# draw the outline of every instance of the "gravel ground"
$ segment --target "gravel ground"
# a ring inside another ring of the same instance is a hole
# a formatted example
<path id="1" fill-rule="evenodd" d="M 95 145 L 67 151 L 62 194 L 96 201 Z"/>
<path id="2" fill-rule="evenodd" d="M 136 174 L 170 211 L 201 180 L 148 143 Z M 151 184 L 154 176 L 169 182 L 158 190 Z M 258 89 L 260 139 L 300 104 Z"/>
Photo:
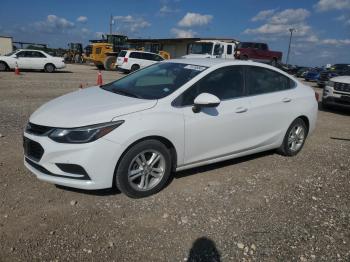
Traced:
<path id="1" fill-rule="evenodd" d="M 114 190 L 87 191 L 68 189 L 39 181 L 23 167 L 22 130 L 30 114 L 41 104 L 60 95 L 77 89 L 81 85 L 95 85 L 98 72 L 93 67 L 80 65 L 68 65 L 66 71 L 50 74 L 38 72 L 25 72 L 18 76 L 11 72 L 0 73 L 0 210 L 0 261 L 200 261 L 350 261 L 350 111 L 320 111 L 316 131 L 308 139 L 302 152 L 295 157 L 288 158 L 269 152 L 178 173 L 165 189 L 156 195 L 145 199 L 137 200 L 130 199 Z M 122 76 L 115 72 L 103 72 L 104 81 L 110 81 Z"/>

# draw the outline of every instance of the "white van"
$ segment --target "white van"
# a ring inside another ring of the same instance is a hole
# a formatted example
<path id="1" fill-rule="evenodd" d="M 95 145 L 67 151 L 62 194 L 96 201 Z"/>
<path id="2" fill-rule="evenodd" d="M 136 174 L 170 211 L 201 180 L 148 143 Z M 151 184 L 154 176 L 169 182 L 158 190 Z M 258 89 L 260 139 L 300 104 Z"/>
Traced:
<path id="1" fill-rule="evenodd" d="M 124 72 L 132 72 L 137 70 L 159 62 L 164 60 L 164 58 L 157 54 L 148 52 L 141 51 L 121 50 L 117 58 L 117 69 Z"/>

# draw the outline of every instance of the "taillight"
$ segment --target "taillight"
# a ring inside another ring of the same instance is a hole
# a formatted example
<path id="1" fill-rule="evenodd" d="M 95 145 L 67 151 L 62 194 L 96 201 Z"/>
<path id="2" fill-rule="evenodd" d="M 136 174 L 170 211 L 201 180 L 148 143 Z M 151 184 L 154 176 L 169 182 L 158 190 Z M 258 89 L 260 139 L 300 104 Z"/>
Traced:
<path id="1" fill-rule="evenodd" d="M 125 56 L 123 62 L 126 63 L 128 62 L 128 58 L 126 57 Z"/>
<path id="2" fill-rule="evenodd" d="M 319 95 L 316 91 L 315 93 L 315 98 L 318 103 L 319 100 Z"/>

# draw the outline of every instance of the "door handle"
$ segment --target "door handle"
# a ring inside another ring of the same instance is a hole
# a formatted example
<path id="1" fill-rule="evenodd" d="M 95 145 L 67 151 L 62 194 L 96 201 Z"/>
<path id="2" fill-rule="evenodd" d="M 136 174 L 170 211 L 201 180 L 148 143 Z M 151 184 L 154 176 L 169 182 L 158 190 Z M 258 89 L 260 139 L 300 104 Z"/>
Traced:
<path id="1" fill-rule="evenodd" d="M 283 97 L 282 102 L 287 103 L 292 101 L 292 99 L 290 98 L 284 98 Z"/>
<path id="2" fill-rule="evenodd" d="M 248 109 L 244 107 L 240 107 L 236 108 L 235 112 L 238 113 L 243 113 L 248 111 Z"/>

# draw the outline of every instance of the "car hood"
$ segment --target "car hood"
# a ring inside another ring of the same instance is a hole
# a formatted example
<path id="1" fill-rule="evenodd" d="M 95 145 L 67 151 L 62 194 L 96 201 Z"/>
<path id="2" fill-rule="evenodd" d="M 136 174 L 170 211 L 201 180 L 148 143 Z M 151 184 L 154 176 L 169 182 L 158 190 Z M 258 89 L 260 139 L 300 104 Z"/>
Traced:
<path id="1" fill-rule="evenodd" d="M 331 81 L 336 82 L 350 84 L 350 76 L 338 76 L 330 79 Z"/>
<path id="2" fill-rule="evenodd" d="M 99 87 L 91 87 L 70 93 L 54 99 L 43 105 L 32 114 L 29 121 L 35 124 L 54 127 L 62 127 L 67 128 L 84 126 L 106 122 L 110 121 L 114 118 L 120 116 L 145 110 L 154 107 L 158 100 L 146 100 L 120 95 L 104 90 Z"/>
<path id="3" fill-rule="evenodd" d="M 182 56 L 182 58 L 188 58 L 186 59 L 195 58 L 209 58 L 212 56 L 209 54 L 190 54 L 188 55 Z"/>

